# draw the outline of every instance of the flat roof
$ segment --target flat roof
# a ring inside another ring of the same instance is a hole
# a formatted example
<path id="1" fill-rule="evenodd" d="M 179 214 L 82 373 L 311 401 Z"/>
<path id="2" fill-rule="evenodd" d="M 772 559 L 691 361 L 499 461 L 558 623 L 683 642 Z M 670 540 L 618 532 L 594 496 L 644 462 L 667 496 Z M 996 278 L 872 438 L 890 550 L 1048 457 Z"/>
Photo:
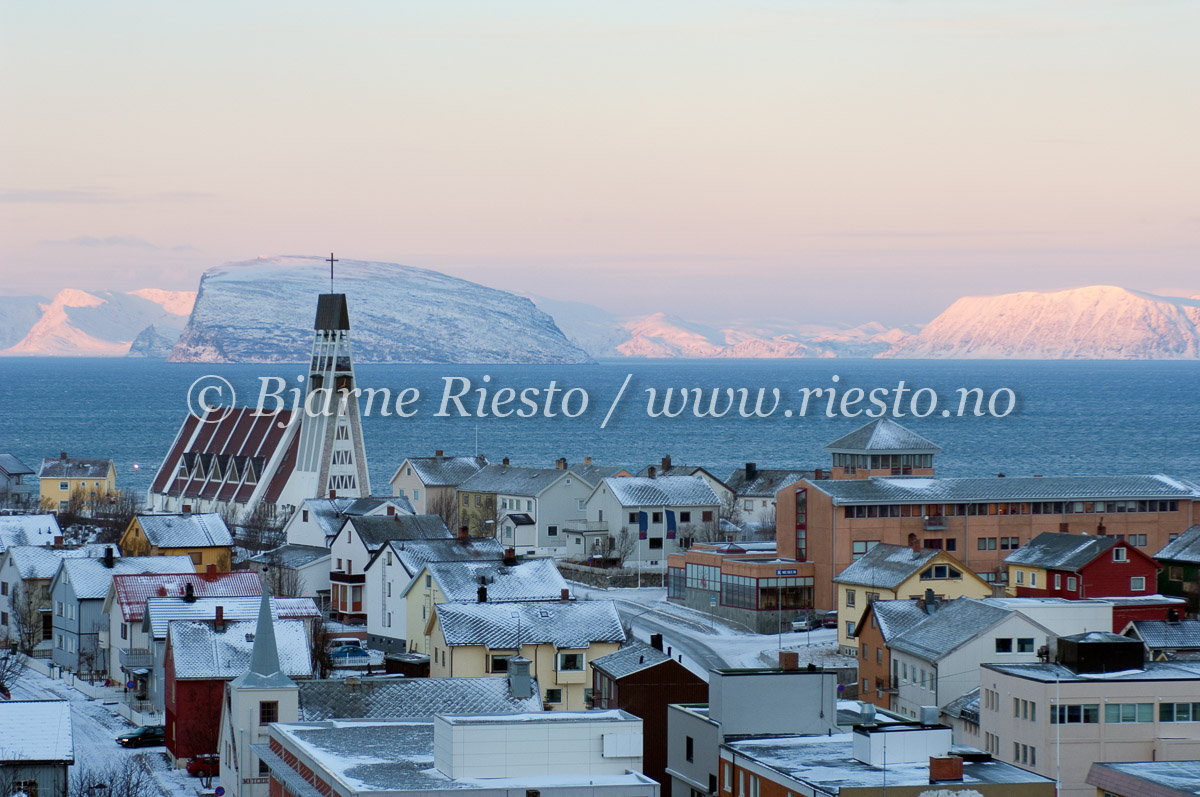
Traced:
<path id="1" fill-rule="evenodd" d="M 1012 664 L 984 663 L 983 667 L 1005 674 L 1030 680 L 1049 683 L 1062 682 L 1133 681 L 1176 681 L 1185 680 L 1200 681 L 1200 661 L 1168 661 L 1164 662 L 1146 662 L 1143 669 L 1118 671 L 1107 673 L 1077 673 L 1061 664 L 1051 663 L 1016 663 Z"/>

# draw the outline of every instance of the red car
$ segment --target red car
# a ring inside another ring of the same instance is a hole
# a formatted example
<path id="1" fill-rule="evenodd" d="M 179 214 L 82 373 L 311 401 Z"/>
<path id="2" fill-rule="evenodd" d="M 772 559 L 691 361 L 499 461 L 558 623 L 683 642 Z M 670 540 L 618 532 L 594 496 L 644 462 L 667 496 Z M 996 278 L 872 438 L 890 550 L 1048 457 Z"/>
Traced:
<path id="1" fill-rule="evenodd" d="M 215 776 L 219 774 L 220 766 L 220 760 L 218 754 L 205 754 L 189 759 L 186 766 L 187 772 L 191 775 L 202 777 Z"/>

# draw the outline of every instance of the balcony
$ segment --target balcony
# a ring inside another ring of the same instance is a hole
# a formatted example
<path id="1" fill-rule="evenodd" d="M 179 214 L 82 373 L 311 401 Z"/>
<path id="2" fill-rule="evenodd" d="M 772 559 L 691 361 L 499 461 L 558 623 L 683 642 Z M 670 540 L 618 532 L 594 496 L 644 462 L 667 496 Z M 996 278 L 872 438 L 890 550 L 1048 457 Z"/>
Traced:
<path id="1" fill-rule="evenodd" d="M 138 668 L 151 668 L 154 662 L 153 653 L 147 649 L 125 649 L 123 648 L 118 650 L 118 664 L 122 669 L 131 670 Z"/>
<path id="2" fill-rule="evenodd" d="M 929 531 L 938 531 L 947 529 L 947 525 L 945 516 L 937 515 L 932 516 L 924 516 L 924 530 Z"/>

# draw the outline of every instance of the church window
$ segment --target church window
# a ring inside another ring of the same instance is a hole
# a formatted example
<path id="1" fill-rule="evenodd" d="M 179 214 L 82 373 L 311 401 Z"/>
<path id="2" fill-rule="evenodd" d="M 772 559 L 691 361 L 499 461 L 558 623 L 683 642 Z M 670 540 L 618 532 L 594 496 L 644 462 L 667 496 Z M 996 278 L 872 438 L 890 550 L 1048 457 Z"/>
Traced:
<path id="1" fill-rule="evenodd" d="M 267 725 L 278 721 L 278 701 L 260 701 L 259 706 L 259 725 Z"/>

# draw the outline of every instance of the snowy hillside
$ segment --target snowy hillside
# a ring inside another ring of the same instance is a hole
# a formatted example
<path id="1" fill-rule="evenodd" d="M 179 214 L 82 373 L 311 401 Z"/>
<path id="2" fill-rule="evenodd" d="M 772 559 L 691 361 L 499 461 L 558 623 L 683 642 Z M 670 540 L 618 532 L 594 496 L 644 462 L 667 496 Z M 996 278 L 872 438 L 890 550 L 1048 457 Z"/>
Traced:
<path id="1" fill-rule="evenodd" d="M 965 297 L 958 300 L 914 336 L 901 341 L 882 355 L 886 357 L 932 358 L 1099 359 L 1200 359 L 1200 297 L 1186 298 L 1158 296 L 1111 286 L 1093 286 L 1051 293 L 1025 292 L 986 297 Z"/>
<path id="2" fill-rule="evenodd" d="M 0 306 L 5 315 L 0 321 L 0 332 L 12 324 L 10 338 L 17 338 L 0 352 L 3 356 L 125 356 L 134 340 L 146 327 L 155 326 L 164 334 L 181 329 L 186 321 L 194 294 L 150 289 L 126 293 L 102 291 L 88 292 L 75 289 L 63 289 L 51 300 L 38 303 L 36 316 L 22 334 L 16 331 L 15 324 L 30 317 L 28 310 L 17 306 L 18 313 L 9 314 L 9 301 Z"/>
<path id="3" fill-rule="evenodd" d="M 389 263 L 343 260 L 337 264 L 335 291 L 347 294 L 354 356 L 359 362 L 576 363 L 589 361 L 588 354 L 567 340 L 549 315 L 537 309 L 530 300 L 432 271 Z M 179 362 L 291 362 L 305 360 L 310 354 L 317 295 L 330 290 L 328 265 L 319 257 L 270 257 L 213 268 L 203 274 L 192 316 L 168 359 Z"/>

